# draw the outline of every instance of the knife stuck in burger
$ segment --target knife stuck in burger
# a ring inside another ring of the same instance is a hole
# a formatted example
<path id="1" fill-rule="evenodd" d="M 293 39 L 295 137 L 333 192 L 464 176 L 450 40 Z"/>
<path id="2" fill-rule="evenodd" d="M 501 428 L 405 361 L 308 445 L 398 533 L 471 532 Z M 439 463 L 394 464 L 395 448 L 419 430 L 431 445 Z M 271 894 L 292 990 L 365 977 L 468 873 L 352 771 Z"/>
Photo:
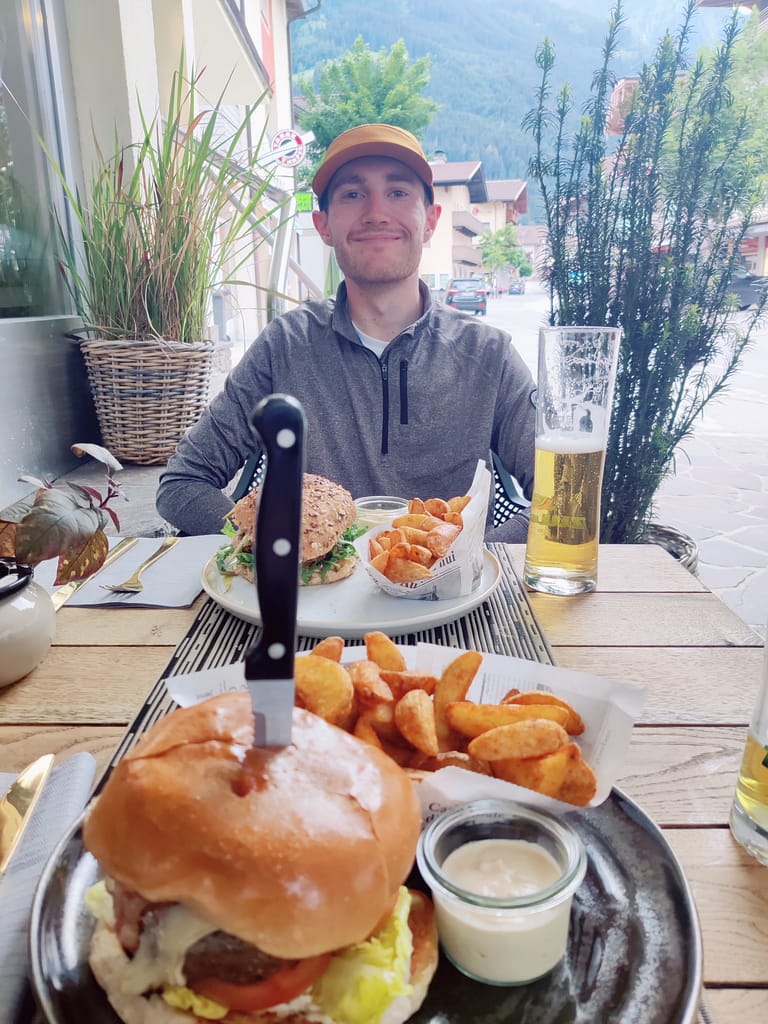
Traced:
<path id="1" fill-rule="evenodd" d="M 418 799 L 406 773 L 382 752 L 302 709 L 294 709 L 291 746 L 280 748 L 253 748 L 253 720 L 247 693 L 223 695 L 163 717 L 118 764 L 84 820 L 84 844 L 99 862 L 106 879 L 89 890 L 88 904 L 97 919 L 89 961 L 95 977 L 125 1024 L 185 1024 L 210 1019 L 232 1024 L 403 1024 L 422 1002 L 437 964 L 437 940 L 430 899 L 402 885 L 411 870 L 421 821 Z"/>

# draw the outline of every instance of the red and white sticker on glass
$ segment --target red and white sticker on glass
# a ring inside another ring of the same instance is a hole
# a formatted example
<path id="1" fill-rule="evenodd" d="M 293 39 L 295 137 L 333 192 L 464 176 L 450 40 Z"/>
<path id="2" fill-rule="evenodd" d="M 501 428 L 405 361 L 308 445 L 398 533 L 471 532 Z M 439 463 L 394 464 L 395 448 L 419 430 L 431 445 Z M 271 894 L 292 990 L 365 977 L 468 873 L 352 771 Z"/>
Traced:
<path id="1" fill-rule="evenodd" d="M 297 167 L 306 157 L 306 144 L 300 135 L 292 129 L 278 131 L 272 139 L 271 150 L 276 162 L 287 167 Z"/>

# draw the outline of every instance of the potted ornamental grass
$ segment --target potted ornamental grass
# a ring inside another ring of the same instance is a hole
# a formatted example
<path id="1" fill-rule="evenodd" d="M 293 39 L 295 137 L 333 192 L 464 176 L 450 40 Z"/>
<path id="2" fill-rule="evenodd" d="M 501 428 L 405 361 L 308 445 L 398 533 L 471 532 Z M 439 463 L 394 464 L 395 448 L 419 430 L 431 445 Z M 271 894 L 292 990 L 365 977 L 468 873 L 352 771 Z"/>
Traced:
<path id="1" fill-rule="evenodd" d="M 141 117 L 141 139 L 123 147 L 116 141 L 114 153 L 107 157 L 97 148 L 97 164 L 83 190 L 71 188 L 55 163 L 80 238 L 71 244 L 64 216 L 57 217 L 60 268 L 84 325 L 83 351 L 104 444 L 119 459 L 144 464 L 165 462 L 186 429 L 196 421 L 207 402 L 216 344 L 205 337 L 212 289 L 237 281 L 237 273 L 252 262 L 279 208 L 270 185 L 270 176 L 257 166 L 265 130 L 254 126 L 267 92 L 233 124 L 230 107 L 205 101 L 200 75 L 184 78 L 183 62 L 174 74 L 165 116 Z M 258 137 L 249 145 L 249 133 Z"/>
<path id="2" fill-rule="evenodd" d="M 665 476 L 673 471 L 678 446 L 693 432 L 705 406 L 729 385 L 765 309 L 765 299 L 741 315 L 731 286 L 740 253 L 763 184 L 749 147 L 752 124 L 750 112 L 734 103 L 732 87 L 737 66 L 739 22 L 735 13 L 713 53 L 688 58 L 695 0 L 688 1 L 678 33 L 665 35 L 637 78 L 616 85 L 614 67 L 623 21 L 622 2 L 613 8 L 599 68 L 592 74 L 590 98 L 574 132 L 570 130 L 573 103 L 568 85 L 553 93 L 554 46 L 546 39 L 535 56 L 542 75 L 536 105 L 523 122 L 535 145 L 529 169 L 541 192 L 548 230 L 548 250 L 543 271 L 550 293 L 550 322 L 554 325 L 609 325 L 623 328 L 603 483 L 600 539 L 604 542 L 634 542 L 654 538 L 659 529 L 652 523 L 654 497 Z"/>

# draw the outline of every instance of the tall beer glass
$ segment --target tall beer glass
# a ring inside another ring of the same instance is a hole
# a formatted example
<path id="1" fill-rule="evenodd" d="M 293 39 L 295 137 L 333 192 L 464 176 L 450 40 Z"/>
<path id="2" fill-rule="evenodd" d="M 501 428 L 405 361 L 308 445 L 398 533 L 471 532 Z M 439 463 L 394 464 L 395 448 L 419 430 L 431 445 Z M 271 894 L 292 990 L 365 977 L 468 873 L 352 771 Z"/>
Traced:
<path id="1" fill-rule="evenodd" d="M 762 681 L 749 728 L 730 816 L 730 829 L 735 839 L 762 864 L 768 865 L 768 641 L 766 641 L 763 658 Z"/>
<path id="2" fill-rule="evenodd" d="M 524 582 L 536 591 L 566 596 L 590 592 L 596 588 L 600 514 L 600 497 L 621 332 L 619 328 L 597 327 L 557 327 L 540 329 L 539 340 L 534 485 L 524 571 Z"/>

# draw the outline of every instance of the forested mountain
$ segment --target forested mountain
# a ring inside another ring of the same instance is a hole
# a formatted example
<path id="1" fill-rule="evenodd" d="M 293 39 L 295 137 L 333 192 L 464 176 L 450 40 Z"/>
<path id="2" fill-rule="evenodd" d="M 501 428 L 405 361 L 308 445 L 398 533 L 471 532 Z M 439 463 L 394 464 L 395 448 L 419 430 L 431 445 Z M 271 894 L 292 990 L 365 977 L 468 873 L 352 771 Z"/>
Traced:
<path id="1" fill-rule="evenodd" d="M 612 5 L 611 0 L 340 0 L 321 0 L 320 8 L 292 27 L 293 72 L 298 77 L 315 69 L 319 63 L 345 54 L 359 34 L 375 52 L 403 38 L 411 60 L 427 55 L 431 58 L 431 82 L 426 92 L 440 107 L 422 140 L 428 153 L 444 149 L 449 160 L 482 159 L 486 179 L 526 176 L 531 144 L 520 123 L 532 105 L 539 77 L 534 57 L 537 46 L 547 35 L 556 46 L 555 84 L 570 83 L 579 107 L 588 93 L 592 73 L 597 67 Z M 625 21 L 617 73 L 633 75 L 652 54 L 656 44 L 666 28 L 678 28 L 685 0 L 625 0 Z M 715 42 L 730 13 L 726 10 L 700 9 L 695 15 L 695 44 Z"/>

